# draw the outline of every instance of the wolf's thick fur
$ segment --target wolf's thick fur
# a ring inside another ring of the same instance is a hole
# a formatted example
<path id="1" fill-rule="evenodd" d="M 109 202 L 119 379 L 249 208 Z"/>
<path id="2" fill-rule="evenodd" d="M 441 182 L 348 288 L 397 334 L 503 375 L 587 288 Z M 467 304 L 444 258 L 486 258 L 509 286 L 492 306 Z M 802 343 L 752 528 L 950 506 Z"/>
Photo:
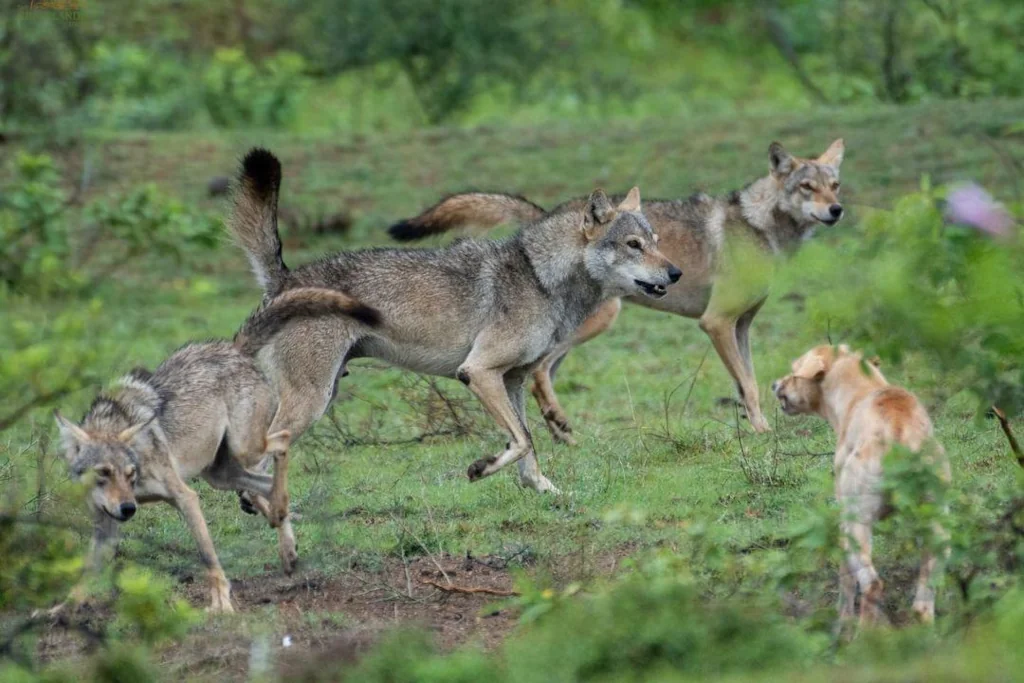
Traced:
<path id="1" fill-rule="evenodd" d="M 288 328 L 258 355 L 261 363 L 281 391 L 282 411 L 269 429 L 299 433 L 324 412 L 349 359 L 372 356 L 418 372 L 461 379 L 512 438 L 500 454 L 476 461 L 467 472 L 474 481 L 518 460 L 522 483 L 539 491 L 554 490 L 540 471 L 524 416 L 522 383 L 534 366 L 609 298 L 630 294 L 665 296 L 665 287 L 679 278 L 680 273 L 657 249 L 655 236 L 641 211 L 637 188 L 615 207 L 600 190 L 573 209 L 563 211 L 523 228 L 515 237 L 500 241 L 462 241 L 442 249 L 375 249 L 339 253 L 289 271 L 280 257 L 275 211 L 281 166 L 269 151 L 255 149 L 244 159 L 230 226 L 269 295 L 299 287 L 322 287 L 343 291 L 380 312 L 381 325 L 373 330 L 341 319 L 314 319 Z"/>
<path id="2" fill-rule="evenodd" d="M 279 409 L 278 392 L 257 365 L 254 354 L 298 321 L 327 317 L 359 320 L 353 325 L 364 325 L 377 319 L 375 311 L 340 292 L 311 288 L 294 288 L 270 300 L 250 316 L 233 340 L 189 344 L 171 355 L 152 373 L 138 368 L 121 379 L 112 394 L 97 396 L 79 426 L 56 414 L 70 470 L 75 478 L 94 477 L 88 498 L 95 517 L 91 565 L 95 567 L 117 547 L 118 524 L 133 517 L 138 503 L 162 501 L 172 504 L 184 518 L 198 544 L 201 558 L 209 573 L 212 610 L 232 612 L 229 584 L 219 563 L 195 492 L 185 482 L 200 476 L 217 489 L 252 491 L 272 526 L 278 528 L 280 557 L 285 571 L 291 571 L 297 558 L 295 540 L 287 514 L 286 465 L 289 442 L 301 434 L 268 429 Z M 260 464 L 271 455 L 275 462 L 274 478 L 248 470 Z"/>
<path id="3" fill-rule="evenodd" d="M 865 362 L 861 354 L 852 352 L 846 345 L 824 345 L 810 350 L 793 363 L 791 374 L 773 383 L 772 389 L 787 414 L 816 414 L 827 420 L 837 435 L 834 469 L 836 497 L 843 512 L 841 543 L 846 554 L 846 561 L 840 568 L 840 618 L 845 621 L 852 618 L 858 585 L 861 592 L 860 623 L 869 624 L 879 620 L 883 584 L 872 563 L 872 527 L 885 513 L 882 485 L 883 459 L 894 445 L 902 445 L 937 468 L 941 477 L 949 482 L 950 468 L 944 450 L 934 439 L 933 427 L 925 408 L 911 392 L 889 384 L 874 363 Z M 913 608 L 923 622 L 934 620 L 934 590 L 930 582 L 937 560 L 926 542 L 923 552 Z M 945 531 L 937 526 L 934 531 L 938 538 L 945 539 Z"/>
<path id="4" fill-rule="evenodd" d="M 844 154 L 843 140 L 837 140 L 817 159 L 794 158 L 775 142 L 769 148 L 770 173 L 742 189 L 717 198 L 700 193 L 684 200 L 646 200 L 643 211 L 660 238 L 659 247 L 684 272 L 680 281 L 665 298 L 627 297 L 631 302 L 698 320 L 734 380 L 752 425 L 758 432 L 770 429 L 762 413 L 749 344 L 749 329 L 768 292 L 756 292 L 739 304 L 720 294 L 722 255 L 728 241 L 746 240 L 769 254 L 792 252 L 822 224 L 832 225 L 843 215 L 838 198 L 839 168 Z M 396 239 L 411 240 L 459 228 L 489 228 L 505 222 L 535 221 L 544 216 L 578 211 L 585 200 L 571 200 L 546 214 L 540 207 L 517 196 L 489 193 L 462 193 L 451 195 L 415 218 L 406 219 L 392 226 L 391 233 Z M 580 327 L 575 337 L 558 346 L 535 370 L 533 392 L 554 438 L 572 443 L 568 420 L 553 390 L 552 377 L 567 351 L 606 330 L 616 319 L 621 303 L 610 300 Z"/>

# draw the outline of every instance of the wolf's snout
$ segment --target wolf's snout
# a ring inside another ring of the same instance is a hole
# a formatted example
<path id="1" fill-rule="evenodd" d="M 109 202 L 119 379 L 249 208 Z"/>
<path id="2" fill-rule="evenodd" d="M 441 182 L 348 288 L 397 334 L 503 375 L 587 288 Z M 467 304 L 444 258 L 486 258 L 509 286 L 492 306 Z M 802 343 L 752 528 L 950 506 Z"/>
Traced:
<path id="1" fill-rule="evenodd" d="M 120 505 L 119 511 L 122 518 L 126 521 L 133 517 L 136 512 L 137 508 L 135 503 L 128 502 Z"/>
<path id="2" fill-rule="evenodd" d="M 777 393 L 777 392 L 779 388 L 779 380 L 778 382 L 777 380 L 772 383 L 770 388 L 772 392 L 773 393 Z"/>
<path id="3" fill-rule="evenodd" d="M 833 218 L 837 219 L 841 216 L 843 212 L 843 208 L 841 204 L 836 203 L 829 206 L 829 213 Z"/>
<path id="4" fill-rule="evenodd" d="M 681 278 L 682 272 L 681 270 L 673 265 L 671 265 L 668 270 L 668 277 L 672 283 L 676 283 Z"/>

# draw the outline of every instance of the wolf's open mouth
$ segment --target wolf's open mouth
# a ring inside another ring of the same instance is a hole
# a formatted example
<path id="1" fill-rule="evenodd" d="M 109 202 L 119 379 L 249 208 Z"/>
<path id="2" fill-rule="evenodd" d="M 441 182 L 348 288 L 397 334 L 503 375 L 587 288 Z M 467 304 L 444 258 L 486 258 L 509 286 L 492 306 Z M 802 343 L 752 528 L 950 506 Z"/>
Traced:
<path id="1" fill-rule="evenodd" d="M 831 226 L 837 223 L 839 219 L 837 218 L 830 218 L 824 219 L 814 216 L 816 220 L 825 225 Z"/>
<path id="2" fill-rule="evenodd" d="M 667 294 L 666 286 L 653 284 L 638 280 L 633 280 L 643 291 L 645 295 L 656 298 L 661 298 Z"/>

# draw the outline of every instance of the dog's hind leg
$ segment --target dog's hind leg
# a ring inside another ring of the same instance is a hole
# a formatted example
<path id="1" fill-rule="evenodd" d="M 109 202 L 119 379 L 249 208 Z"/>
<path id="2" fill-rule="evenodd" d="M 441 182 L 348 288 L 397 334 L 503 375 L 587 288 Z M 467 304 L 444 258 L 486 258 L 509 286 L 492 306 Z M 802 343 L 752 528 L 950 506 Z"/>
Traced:
<path id="1" fill-rule="evenodd" d="M 544 358 L 533 373 L 534 382 L 531 391 L 538 404 L 549 431 L 554 440 L 576 446 L 566 413 L 560 404 L 553 388 L 553 383 L 555 372 L 567 353 L 574 347 L 581 345 L 609 329 L 617 318 L 621 309 L 621 299 L 616 298 L 608 301 L 603 304 L 577 328 L 572 339 L 563 342 Z"/>
<path id="2" fill-rule="evenodd" d="M 848 544 L 851 539 L 856 547 L 852 549 L 848 547 L 847 558 L 849 569 L 855 577 L 861 593 L 860 620 L 861 627 L 873 625 L 885 619 L 881 607 L 881 602 L 884 585 L 873 565 L 872 558 L 872 531 L 870 523 L 849 522 L 842 525 L 841 531 Z"/>
<path id="3" fill-rule="evenodd" d="M 935 590 L 932 584 L 932 576 L 938 563 L 937 557 L 929 543 L 925 540 L 913 606 L 913 610 L 922 623 L 933 623 L 935 614 Z M 940 524 L 934 523 L 932 527 L 933 541 L 941 541 L 943 548 L 943 554 L 948 556 L 949 550 L 948 544 L 949 534 Z"/>
<path id="4" fill-rule="evenodd" d="M 748 418 L 755 431 L 761 433 L 771 430 L 760 409 L 758 390 L 753 373 L 748 371 L 739 347 L 737 336 L 736 319 L 706 313 L 701 318 L 699 323 L 702 330 L 708 335 L 724 365 L 736 383 L 745 406 Z"/>

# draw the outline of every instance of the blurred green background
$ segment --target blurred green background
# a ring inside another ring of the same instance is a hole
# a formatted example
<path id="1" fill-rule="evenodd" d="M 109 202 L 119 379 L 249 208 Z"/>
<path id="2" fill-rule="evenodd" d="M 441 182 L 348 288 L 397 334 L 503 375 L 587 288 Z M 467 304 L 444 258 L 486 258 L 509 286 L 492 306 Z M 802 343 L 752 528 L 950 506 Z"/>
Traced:
<path id="1" fill-rule="evenodd" d="M 943 213 L 947 185 L 970 179 L 987 188 L 1018 224 L 1024 211 L 1024 2 L 1005 0 L 829 0 L 756 2 L 585 0 L 226 0 L 0 0 L 0 584 L 0 681 L 114 680 L 290 680 L 288 656 L 306 680 L 415 681 L 563 680 L 762 680 L 771 666 L 780 680 L 1020 680 L 1024 508 L 1023 475 L 988 407 L 999 402 L 1019 436 L 1024 431 L 1024 242 L 949 224 Z M 566 357 L 556 386 L 576 426 L 578 449 L 554 445 L 533 405 L 527 410 L 545 472 L 572 496 L 556 499 L 523 493 L 510 472 L 470 487 L 464 467 L 506 441 L 459 383 L 416 377 L 373 361 L 355 362 L 329 414 L 294 447 L 291 489 L 303 565 L 294 577 L 279 576 L 270 529 L 239 511 L 235 496 L 196 485 L 240 615 L 203 620 L 177 600 L 202 608 L 208 597 L 192 539 L 170 506 L 147 506 L 125 530 L 121 571 L 86 616 L 63 626 L 29 616 L 63 598 L 77 579 L 90 531 L 80 489 L 70 484 L 49 411 L 78 418 L 96 394 L 133 366 L 153 366 L 190 339 L 230 336 L 261 296 L 242 255 L 224 236 L 229 177 L 249 146 L 268 145 L 284 162 L 281 220 L 286 262 L 296 265 L 335 250 L 389 244 L 385 227 L 451 193 L 472 187 L 519 192 L 547 207 L 600 186 L 616 192 L 639 183 L 644 198 L 733 191 L 768 171 L 767 145 L 776 138 L 797 156 L 815 156 L 837 137 L 846 138 L 842 193 L 847 216 L 779 267 L 772 295 L 753 325 L 753 351 L 772 435 L 755 436 L 727 397 L 733 385 L 697 325 L 673 316 L 627 306 L 614 329 Z M 938 626 L 906 629 L 920 540 L 912 530 L 938 513 L 905 475 L 888 484 L 909 494 L 875 547 L 889 614 L 901 630 L 864 634 L 851 646 L 835 635 L 837 512 L 831 494 L 833 434 L 822 421 L 783 417 L 766 388 L 804 349 L 830 338 L 880 354 L 887 376 L 922 396 L 953 463 L 951 559 L 941 578 Z M 522 593 L 511 606 L 441 593 L 418 582 L 445 573 L 467 586 L 481 579 Z M 346 669 L 351 637 L 383 642 L 355 673 Z M 424 624 L 434 636 L 380 634 L 396 624 Z"/>
<path id="2" fill-rule="evenodd" d="M 638 0 L 270 0 L 209 2 L 202 0 L 118 2 L 55 0 L 43 9 L 27 9 L 30 0 L 4 0 L 9 9 L 0 20 L 0 121 L 55 126 L 66 132 L 85 126 L 110 129 L 175 130 L 264 126 L 295 131 L 326 130 L 357 133 L 406 130 L 427 125 L 532 124 L 564 120 L 638 118 L 806 109 L 813 106 L 1020 95 L 1024 86 L 1024 62 L 1020 58 L 1024 6 L 1013 0 L 776 0 L 765 2 Z"/>

